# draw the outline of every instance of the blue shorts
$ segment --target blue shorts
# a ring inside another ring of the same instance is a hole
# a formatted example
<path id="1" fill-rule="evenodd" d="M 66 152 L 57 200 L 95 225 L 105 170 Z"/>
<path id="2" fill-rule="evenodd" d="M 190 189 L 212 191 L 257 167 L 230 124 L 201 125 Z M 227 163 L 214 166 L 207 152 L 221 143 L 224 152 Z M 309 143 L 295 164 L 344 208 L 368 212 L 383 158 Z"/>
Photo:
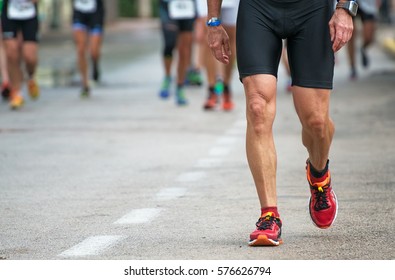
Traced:
<path id="1" fill-rule="evenodd" d="M 92 35 L 102 35 L 104 31 L 104 9 L 98 9 L 96 12 L 92 13 L 83 13 L 79 11 L 74 10 L 73 13 L 73 22 L 72 26 L 73 30 L 82 30 L 88 32 Z"/>

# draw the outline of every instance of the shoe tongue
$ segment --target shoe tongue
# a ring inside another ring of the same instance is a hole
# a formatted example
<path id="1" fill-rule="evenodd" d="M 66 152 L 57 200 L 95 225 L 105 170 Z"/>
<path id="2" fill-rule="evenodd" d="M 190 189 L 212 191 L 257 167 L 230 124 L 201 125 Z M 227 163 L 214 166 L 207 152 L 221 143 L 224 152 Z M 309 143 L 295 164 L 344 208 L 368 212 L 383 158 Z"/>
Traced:
<path id="1" fill-rule="evenodd" d="M 275 216 L 273 212 L 268 212 L 264 213 L 260 216 L 266 218 L 267 216 L 272 217 L 274 217 Z"/>

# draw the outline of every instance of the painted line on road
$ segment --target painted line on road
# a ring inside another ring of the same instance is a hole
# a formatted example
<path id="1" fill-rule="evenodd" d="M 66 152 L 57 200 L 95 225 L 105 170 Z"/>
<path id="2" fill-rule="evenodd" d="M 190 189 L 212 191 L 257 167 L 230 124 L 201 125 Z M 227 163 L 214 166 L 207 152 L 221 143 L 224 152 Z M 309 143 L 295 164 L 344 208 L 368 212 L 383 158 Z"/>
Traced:
<path id="1" fill-rule="evenodd" d="M 239 139 L 239 137 L 229 136 L 224 136 L 222 137 L 221 137 L 216 141 L 217 145 L 231 145 L 236 143 Z"/>
<path id="2" fill-rule="evenodd" d="M 200 171 L 195 171 L 191 172 L 185 172 L 180 174 L 176 179 L 177 182 L 194 182 L 202 179 L 206 177 L 206 172 Z"/>
<path id="3" fill-rule="evenodd" d="M 130 212 L 113 223 L 116 224 L 138 224 L 147 223 L 151 221 L 161 214 L 159 213 L 163 210 L 160 208 L 143 208 L 139 209 L 135 209 Z"/>
<path id="4" fill-rule="evenodd" d="M 225 146 L 226 147 L 214 147 L 210 149 L 209 154 L 211 156 L 225 156 L 229 154 L 230 152 L 230 148 Z"/>
<path id="5" fill-rule="evenodd" d="M 108 236 L 104 235 L 102 236 L 92 236 L 87 238 L 80 243 L 65 251 L 58 255 L 61 257 L 74 257 L 91 256 L 98 255 L 107 249 L 113 246 L 117 243 L 126 238 L 125 236 L 113 235 Z"/>
<path id="6" fill-rule="evenodd" d="M 195 168 L 212 168 L 221 166 L 222 162 L 223 164 L 223 159 L 219 158 L 207 158 L 203 159 L 199 159 L 195 165 Z"/>
<path id="7" fill-rule="evenodd" d="M 166 188 L 164 189 L 163 189 L 156 194 L 156 199 L 159 200 L 170 200 L 175 199 L 181 197 L 185 195 L 187 191 L 186 188 Z"/>

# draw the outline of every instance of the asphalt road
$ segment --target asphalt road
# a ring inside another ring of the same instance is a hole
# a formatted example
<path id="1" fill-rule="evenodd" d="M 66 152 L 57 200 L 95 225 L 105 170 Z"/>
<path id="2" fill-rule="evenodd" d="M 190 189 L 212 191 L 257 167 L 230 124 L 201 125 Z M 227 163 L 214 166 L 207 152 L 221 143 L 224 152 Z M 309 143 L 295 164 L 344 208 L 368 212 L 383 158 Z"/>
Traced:
<path id="1" fill-rule="evenodd" d="M 175 105 L 174 96 L 167 100 L 159 100 L 158 92 L 163 74 L 158 43 L 137 56 L 125 56 L 122 64 L 118 58 L 125 48 L 113 46 L 108 41 L 103 66 L 103 84 L 94 88 L 91 99 L 81 101 L 78 88 L 71 86 L 43 86 L 41 99 L 34 102 L 27 99 L 25 107 L 17 112 L 10 111 L 5 103 L 0 106 L 0 259 L 17 260 L 86 259 L 135 260 L 217 260 L 222 259 L 237 260 L 280 259 L 320 260 L 335 259 L 359 260 L 372 259 L 394 259 L 395 169 L 395 61 L 388 58 L 377 43 L 370 51 L 372 65 L 368 70 L 360 69 L 360 79 L 352 82 L 348 80 L 348 69 L 344 50 L 338 54 L 335 72 L 335 86 L 332 97 L 331 114 L 337 127 L 330 157 L 334 188 L 339 201 L 339 213 L 335 224 L 328 230 L 316 229 L 310 221 L 307 207 L 309 192 L 304 173 L 306 152 L 301 143 L 300 127 L 290 95 L 286 93 L 284 71 L 280 67 L 277 118 L 274 126 L 278 157 L 278 182 L 279 208 L 283 221 L 283 245 L 273 248 L 251 248 L 246 243 L 260 213 L 258 201 L 245 156 L 245 108 L 242 87 L 235 74 L 233 84 L 236 106 L 233 112 L 204 112 L 202 106 L 206 93 L 203 88 L 188 88 L 189 105 L 181 108 Z M 160 42 L 158 29 L 150 29 L 149 42 Z"/>

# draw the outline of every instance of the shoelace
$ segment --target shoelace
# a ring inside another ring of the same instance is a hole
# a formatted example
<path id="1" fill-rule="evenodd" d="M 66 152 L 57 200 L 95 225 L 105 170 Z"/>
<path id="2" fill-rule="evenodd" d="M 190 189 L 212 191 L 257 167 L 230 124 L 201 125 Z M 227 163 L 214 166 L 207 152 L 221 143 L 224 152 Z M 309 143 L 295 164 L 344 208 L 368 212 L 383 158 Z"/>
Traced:
<path id="1" fill-rule="evenodd" d="M 257 223 L 256 222 L 257 229 L 261 230 L 272 229 L 277 218 L 274 218 L 276 217 L 269 215 L 267 215 L 263 217 L 260 217 Z"/>
<path id="2" fill-rule="evenodd" d="M 327 188 L 319 187 L 313 191 L 315 196 L 316 202 L 314 206 L 315 210 L 318 211 L 323 210 L 329 208 L 328 201 L 327 193 L 328 189 Z"/>

